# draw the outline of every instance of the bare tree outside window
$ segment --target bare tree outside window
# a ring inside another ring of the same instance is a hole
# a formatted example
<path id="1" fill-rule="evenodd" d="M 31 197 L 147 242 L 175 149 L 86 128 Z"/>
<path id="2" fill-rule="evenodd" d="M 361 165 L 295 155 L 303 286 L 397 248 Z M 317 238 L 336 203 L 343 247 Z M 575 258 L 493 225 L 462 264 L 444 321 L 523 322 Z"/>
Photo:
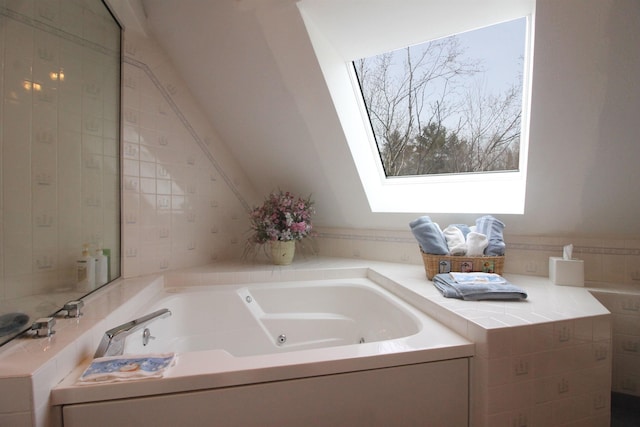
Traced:
<path id="1" fill-rule="evenodd" d="M 526 18 L 460 34 L 353 62 L 385 172 L 386 177 L 518 170 L 523 92 L 522 74 Z M 507 49 L 503 44 L 513 43 L 520 47 Z M 505 38 L 505 31 L 512 35 Z"/>

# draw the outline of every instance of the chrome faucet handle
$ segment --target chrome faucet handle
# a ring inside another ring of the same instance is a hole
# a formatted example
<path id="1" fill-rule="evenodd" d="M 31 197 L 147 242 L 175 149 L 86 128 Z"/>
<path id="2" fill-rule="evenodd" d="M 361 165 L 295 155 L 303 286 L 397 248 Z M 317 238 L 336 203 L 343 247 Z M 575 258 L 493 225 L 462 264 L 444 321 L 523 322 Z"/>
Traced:
<path id="1" fill-rule="evenodd" d="M 171 311 L 167 308 L 163 308 L 134 320 L 125 323 L 109 330 L 105 332 L 99 345 L 94 355 L 94 358 L 109 356 L 122 355 L 124 350 L 125 341 L 126 337 L 144 327 L 148 324 L 156 320 L 168 317 L 172 315 Z M 150 336 L 150 331 L 146 333 L 147 344 L 149 339 L 155 338 Z"/>
<path id="2" fill-rule="evenodd" d="M 84 303 L 82 300 L 73 300 L 75 301 L 70 301 L 65 304 L 62 309 L 67 312 L 65 318 L 78 318 L 83 315 L 82 310 Z"/>
<path id="3" fill-rule="evenodd" d="M 51 317 L 43 318 L 38 319 L 32 324 L 31 329 L 36 331 L 35 337 L 41 338 L 42 337 L 49 337 L 55 333 L 53 327 L 56 323 L 55 318 Z"/>

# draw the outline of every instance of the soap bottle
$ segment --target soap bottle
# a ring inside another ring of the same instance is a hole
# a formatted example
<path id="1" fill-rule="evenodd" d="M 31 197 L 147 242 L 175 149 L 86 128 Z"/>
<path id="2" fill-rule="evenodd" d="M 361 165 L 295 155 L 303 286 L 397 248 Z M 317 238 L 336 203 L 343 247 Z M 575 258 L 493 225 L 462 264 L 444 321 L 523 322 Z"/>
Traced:
<path id="1" fill-rule="evenodd" d="M 108 269 L 107 258 L 99 246 L 95 251 L 94 255 L 96 260 L 95 278 L 95 283 L 96 287 L 102 286 L 108 282 Z"/>
<path id="2" fill-rule="evenodd" d="M 96 267 L 96 261 L 90 254 L 88 245 L 84 244 L 81 258 L 76 261 L 76 275 L 77 289 L 78 291 L 89 292 L 95 289 L 95 281 L 96 277 L 95 273 Z"/>
<path id="3" fill-rule="evenodd" d="M 105 256 L 107 260 L 107 281 L 110 282 L 111 280 L 111 250 L 106 248 L 105 247 L 102 251 Z"/>

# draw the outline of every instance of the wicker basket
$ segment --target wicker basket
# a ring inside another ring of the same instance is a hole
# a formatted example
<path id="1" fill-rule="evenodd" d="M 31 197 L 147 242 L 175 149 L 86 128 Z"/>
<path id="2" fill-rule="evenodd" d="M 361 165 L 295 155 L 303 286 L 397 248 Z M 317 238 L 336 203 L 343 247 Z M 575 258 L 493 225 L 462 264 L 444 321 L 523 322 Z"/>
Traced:
<path id="1" fill-rule="evenodd" d="M 439 255 L 427 254 L 421 250 L 423 260 L 427 277 L 430 281 L 437 273 L 460 272 L 490 272 L 499 274 L 503 274 L 504 264 L 504 256 L 491 256 L 471 257 L 461 256 Z"/>

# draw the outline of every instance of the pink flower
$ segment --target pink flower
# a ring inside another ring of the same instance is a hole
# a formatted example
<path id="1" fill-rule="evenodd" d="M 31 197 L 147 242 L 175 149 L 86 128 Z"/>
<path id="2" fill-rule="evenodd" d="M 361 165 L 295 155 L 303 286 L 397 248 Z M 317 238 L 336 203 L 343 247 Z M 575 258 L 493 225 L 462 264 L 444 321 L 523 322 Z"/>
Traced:
<path id="1" fill-rule="evenodd" d="M 311 198 L 304 199 L 294 196 L 290 193 L 279 191 L 270 194 L 265 200 L 262 206 L 254 208 L 249 214 L 251 222 L 251 229 L 254 233 L 248 240 L 253 243 L 264 243 L 270 240 L 300 240 L 310 235 L 312 229 L 311 216 L 315 213 Z"/>
<path id="2" fill-rule="evenodd" d="M 296 223 L 292 223 L 291 226 L 291 231 L 294 232 L 304 232 L 306 229 L 306 223 L 304 222 L 298 222 Z"/>

